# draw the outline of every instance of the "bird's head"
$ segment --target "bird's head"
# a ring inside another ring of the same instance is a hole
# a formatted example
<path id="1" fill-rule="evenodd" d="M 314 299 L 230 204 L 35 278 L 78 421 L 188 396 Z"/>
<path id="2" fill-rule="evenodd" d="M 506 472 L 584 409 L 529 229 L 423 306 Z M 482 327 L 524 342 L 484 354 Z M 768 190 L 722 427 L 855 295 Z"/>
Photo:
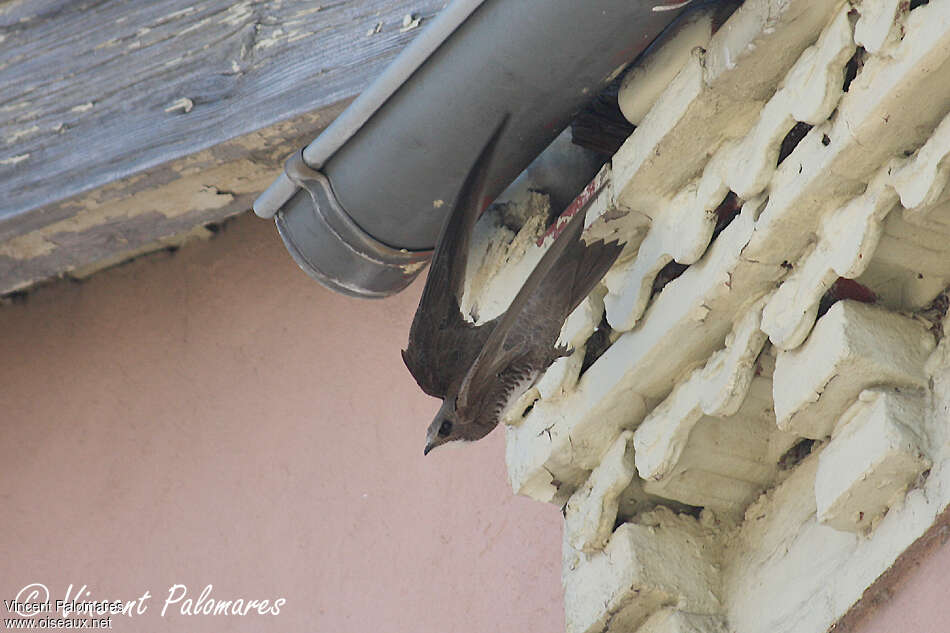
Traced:
<path id="1" fill-rule="evenodd" d="M 456 409 L 456 398 L 454 394 L 450 394 L 445 400 L 427 430 L 424 454 L 428 454 L 433 449 L 444 444 L 455 441 L 464 441 L 469 442 L 476 441 L 484 437 L 495 427 L 495 423 L 487 424 L 480 424 L 476 421 L 467 418 Z"/>
<path id="2" fill-rule="evenodd" d="M 427 429 L 424 453 L 426 455 L 435 448 L 448 442 L 465 439 L 462 434 L 465 430 L 465 425 L 459 423 L 455 397 L 446 397 L 437 414 Z"/>

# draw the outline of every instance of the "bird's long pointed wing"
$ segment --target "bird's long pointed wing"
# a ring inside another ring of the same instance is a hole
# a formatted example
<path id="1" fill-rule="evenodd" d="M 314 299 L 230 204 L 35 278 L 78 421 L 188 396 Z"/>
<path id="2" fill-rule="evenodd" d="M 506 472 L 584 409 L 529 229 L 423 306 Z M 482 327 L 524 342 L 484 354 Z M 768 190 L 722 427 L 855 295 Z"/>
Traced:
<path id="1" fill-rule="evenodd" d="M 457 406 L 459 410 L 483 406 L 478 397 L 490 391 L 491 384 L 498 380 L 499 374 L 535 346 L 541 345 L 553 350 L 564 320 L 589 293 L 614 262 L 622 249 L 619 243 L 598 241 L 588 245 L 580 237 L 584 227 L 585 207 L 578 212 L 540 260 L 512 302 L 508 310 L 494 328 L 468 372 L 459 391 Z"/>
<path id="2" fill-rule="evenodd" d="M 450 383 L 464 375 L 488 334 L 492 326 L 476 327 L 466 321 L 460 311 L 460 306 L 472 230 L 487 201 L 483 200 L 489 171 L 495 150 L 508 119 L 506 115 L 480 153 L 460 190 L 452 210 L 444 224 L 430 266 L 424 289 L 410 331 L 408 346 L 402 353 L 404 362 L 424 392 L 435 397 L 444 398 Z"/>

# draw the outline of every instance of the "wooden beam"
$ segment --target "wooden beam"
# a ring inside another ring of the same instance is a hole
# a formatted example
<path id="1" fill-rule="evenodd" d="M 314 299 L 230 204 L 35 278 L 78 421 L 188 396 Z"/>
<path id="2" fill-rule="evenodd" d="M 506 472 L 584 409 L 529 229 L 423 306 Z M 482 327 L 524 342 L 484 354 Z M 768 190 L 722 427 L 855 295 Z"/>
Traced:
<path id="1" fill-rule="evenodd" d="M 394 55 L 418 32 L 416 21 L 403 22 L 407 14 L 425 23 L 445 4 L 443 0 L 330 0 L 324 3 L 298 0 L 157 0 L 135 3 L 119 0 L 15 0 L 0 4 L 0 294 L 127 252 L 135 252 L 156 240 L 248 209 L 253 198 L 277 175 L 286 154 L 308 142 L 385 67 Z"/>

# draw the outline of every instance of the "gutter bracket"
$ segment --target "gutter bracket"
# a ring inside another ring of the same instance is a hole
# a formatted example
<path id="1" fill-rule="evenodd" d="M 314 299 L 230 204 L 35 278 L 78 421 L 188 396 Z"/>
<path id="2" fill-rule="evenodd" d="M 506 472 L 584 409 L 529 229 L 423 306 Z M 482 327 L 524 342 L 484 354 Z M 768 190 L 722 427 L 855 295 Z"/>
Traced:
<path id="1" fill-rule="evenodd" d="M 312 277 L 334 290 L 351 296 L 365 298 L 383 298 L 403 289 L 412 282 L 430 258 L 432 250 L 414 251 L 393 248 L 380 242 L 360 228 L 340 204 L 327 177 L 305 163 L 302 150 L 291 155 L 286 161 L 284 171 L 289 180 L 310 196 L 304 196 L 300 190 L 275 216 L 275 224 L 286 247 L 297 264 Z M 309 203 L 309 212 L 285 213 L 292 208 L 306 207 Z M 302 242 L 295 240 L 294 236 L 307 238 Z"/>

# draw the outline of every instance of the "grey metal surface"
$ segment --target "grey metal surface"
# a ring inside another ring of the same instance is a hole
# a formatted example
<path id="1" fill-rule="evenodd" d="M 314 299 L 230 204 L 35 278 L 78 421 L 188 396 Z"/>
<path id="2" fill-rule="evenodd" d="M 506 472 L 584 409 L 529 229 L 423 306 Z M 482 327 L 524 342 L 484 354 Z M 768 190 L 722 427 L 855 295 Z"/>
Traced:
<path id="1" fill-rule="evenodd" d="M 448 6 L 407 46 L 382 75 L 362 92 L 354 101 L 331 125 L 303 150 L 303 157 L 307 165 L 315 169 L 321 169 L 326 161 L 352 137 L 361 127 L 409 78 L 431 55 L 485 0 L 456 0 Z M 295 194 L 296 186 L 286 174 L 282 174 L 255 200 L 254 211 L 259 217 L 270 218 Z"/>
<path id="2" fill-rule="evenodd" d="M 510 113 L 509 130 L 500 142 L 486 193 L 493 200 L 568 124 L 577 112 L 632 60 L 680 13 L 653 11 L 656 1 L 606 0 L 486 0 L 446 38 L 389 98 L 356 130 L 346 130 L 349 139 L 321 164 L 337 203 L 364 232 L 394 250 L 418 251 L 431 249 L 454 197 L 477 153 L 504 113 Z M 309 245 L 303 236 L 291 236 L 298 252 L 317 272 L 324 264 L 336 270 L 345 270 L 323 246 Z M 295 205 L 282 208 L 284 240 L 290 238 L 291 214 L 320 212 Z M 406 75 L 401 55 L 378 81 L 390 83 L 389 73 Z M 362 269 L 357 276 L 366 280 L 368 273 Z"/>
<path id="3" fill-rule="evenodd" d="M 409 284 L 428 259 L 429 252 L 411 252 L 390 248 L 379 243 L 366 233 L 339 207 L 328 180 L 323 174 L 306 166 L 300 152 L 288 158 L 284 174 L 300 189 L 287 205 L 286 211 L 276 215 L 276 225 L 286 247 L 298 265 L 325 286 L 344 294 L 369 298 L 384 297 Z M 315 256 L 319 258 L 316 263 L 311 259 Z"/>
<path id="4" fill-rule="evenodd" d="M 558 212 L 563 211 L 596 174 L 606 161 L 604 155 L 572 143 L 572 129 L 568 128 L 555 138 L 549 146 L 526 167 L 506 189 L 495 198 L 495 202 L 510 202 L 517 203 L 527 201 L 531 191 L 542 191 L 548 195 L 552 209 Z"/>

